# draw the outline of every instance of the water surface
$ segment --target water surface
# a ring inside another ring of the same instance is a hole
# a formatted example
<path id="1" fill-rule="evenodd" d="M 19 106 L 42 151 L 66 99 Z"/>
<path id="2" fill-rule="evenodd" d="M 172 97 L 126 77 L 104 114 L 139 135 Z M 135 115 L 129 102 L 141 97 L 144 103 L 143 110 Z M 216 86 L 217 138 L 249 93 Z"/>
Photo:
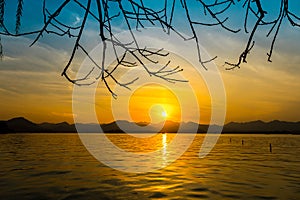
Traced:
<path id="1" fill-rule="evenodd" d="M 98 162 L 83 146 L 77 134 L 9 134 L 0 136 L 0 199 L 300 199 L 300 136 L 292 135 L 222 135 L 217 144 L 209 155 L 202 159 L 198 157 L 199 151 L 204 135 L 197 135 L 191 147 L 178 160 L 167 167 L 158 171 L 141 174 L 127 173 L 112 169 Z M 138 139 L 124 135 L 109 135 L 110 140 L 121 148 L 134 152 L 148 152 L 163 148 L 172 140 L 173 134 L 159 134 L 148 139 Z M 272 153 L 269 147 L 272 142 Z"/>

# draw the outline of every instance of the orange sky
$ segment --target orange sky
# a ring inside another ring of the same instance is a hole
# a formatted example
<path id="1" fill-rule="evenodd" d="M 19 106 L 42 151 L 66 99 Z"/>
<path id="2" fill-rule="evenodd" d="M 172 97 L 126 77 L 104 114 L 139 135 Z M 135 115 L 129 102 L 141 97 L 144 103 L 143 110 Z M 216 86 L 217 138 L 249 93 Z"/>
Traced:
<path id="1" fill-rule="evenodd" d="M 177 98 L 175 94 L 172 93 L 169 89 L 159 85 L 154 84 L 150 84 L 136 90 L 130 99 L 129 110 L 133 120 L 136 122 L 143 121 L 148 122 L 152 120 L 159 122 L 165 120 L 165 119 L 175 121 L 180 121 L 181 114 L 180 105 Z"/>

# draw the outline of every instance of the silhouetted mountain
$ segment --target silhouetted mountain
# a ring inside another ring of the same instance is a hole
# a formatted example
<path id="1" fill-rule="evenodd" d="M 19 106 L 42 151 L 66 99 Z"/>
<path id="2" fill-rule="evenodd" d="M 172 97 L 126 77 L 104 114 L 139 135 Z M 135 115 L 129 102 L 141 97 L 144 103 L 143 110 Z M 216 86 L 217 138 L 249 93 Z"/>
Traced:
<path id="1" fill-rule="evenodd" d="M 7 125 L 7 122 L 5 121 L 0 121 L 0 134 L 5 133 L 10 133 L 13 131 L 9 129 Z"/>
<path id="2" fill-rule="evenodd" d="M 9 120 L 5 122 L 4 129 L 7 128 L 9 132 L 16 133 L 25 133 L 35 132 L 33 133 L 41 132 L 45 132 L 46 130 L 34 123 L 22 117 L 17 117 L 19 118 L 14 118 Z M 3 130 L 1 125 L 1 127 L 0 129 Z"/>
<path id="3" fill-rule="evenodd" d="M 42 128 L 48 132 L 55 132 L 53 133 L 57 132 L 64 133 L 76 132 L 75 124 L 71 125 L 66 122 L 63 122 L 61 123 L 54 124 L 50 123 L 42 123 L 37 125 Z"/>
<path id="4" fill-rule="evenodd" d="M 232 122 L 224 126 L 223 132 L 233 132 L 233 133 L 237 132 L 242 133 L 289 133 L 300 134 L 300 122 L 288 122 L 275 120 L 270 122 L 264 122 L 259 120 L 257 121 L 256 121 L 241 123 Z"/>
<path id="5" fill-rule="evenodd" d="M 76 125 L 65 122 L 53 124 L 54 123 L 46 123 L 36 124 L 22 117 L 18 117 L 5 121 L 0 121 L 0 133 L 74 133 L 78 131 L 82 132 L 91 133 L 99 132 L 99 124 L 76 124 Z M 102 131 L 106 133 L 120 133 L 127 132 L 138 133 L 147 132 L 151 133 L 160 132 L 168 132 L 170 133 L 179 131 L 185 133 L 195 132 L 196 129 L 198 133 L 206 133 L 209 126 L 195 123 L 193 122 L 183 122 L 180 126 L 180 123 L 171 121 L 167 121 L 163 123 L 149 125 L 148 123 L 144 122 L 134 123 L 123 120 L 119 120 L 111 123 L 101 124 Z M 288 122 L 275 120 L 270 122 L 264 122 L 259 120 L 257 121 L 247 122 L 241 123 L 233 122 L 226 124 L 223 128 L 223 133 L 283 133 L 300 134 L 300 122 Z M 221 127 L 214 125 L 210 131 L 219 130 Z"/>

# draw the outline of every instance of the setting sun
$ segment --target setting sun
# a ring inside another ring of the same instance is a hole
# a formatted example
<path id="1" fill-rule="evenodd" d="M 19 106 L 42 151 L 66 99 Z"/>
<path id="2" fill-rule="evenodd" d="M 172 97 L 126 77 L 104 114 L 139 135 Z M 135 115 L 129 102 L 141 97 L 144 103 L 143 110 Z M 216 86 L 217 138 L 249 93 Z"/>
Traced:
<path id="1" fill-rule="evenodd" d="M 129 108 L 130 113 L 133 121 L 138 122 L 151 122 L 156 123 L 167 120 L 180 121 L 181 114 L 180 107 L 179 103 L 175 95 L 167 88 L 158 84 L 148 84 L 136 90 L 133 94 L 130 99 Z"/>
<path id="2" fill-rule="evenodd" d="M 167 117 L 167 113 L 164 111 L 161 113 L 162 117 L 166 118 Z"/>

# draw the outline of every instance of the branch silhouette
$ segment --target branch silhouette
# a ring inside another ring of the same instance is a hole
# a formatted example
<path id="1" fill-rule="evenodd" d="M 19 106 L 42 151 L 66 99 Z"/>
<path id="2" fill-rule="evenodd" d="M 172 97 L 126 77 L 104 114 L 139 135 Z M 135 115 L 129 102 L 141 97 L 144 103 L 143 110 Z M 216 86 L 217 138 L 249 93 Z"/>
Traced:
<path id="1" fill-rule="evenodd" d="M 249 54 L 253 49 L 255 45 L 255 37 L 260 27 L 269 27 L 266 37 L 271 37 L 270 49 L 266 56 L 270 63 L 276 41 L 284 20 L 294 27 L 300 27 L 300 18 L 297 13 L 293 12 L 289 6 L 289 0 L 280 0 L 280 10 L 273 20 L 269 21 L 265 20 L 268 13 L 264 5 L 262 0 L 216 0 L 212 1 L 204 0 L 195 0 L 192 5 L 189 0 L 162 0 L 160 8 L 147 5 L 145 0 L 63 0 L 52 12 L 48 7 L 47 1 L 43 0 L 42 12 L 43 16 L 43 24 L 39 29 L 26 32 L 22 32 L 21 21 L 24 6 L 28 2 L 21 0 L 17 1 L 15 31 L 10 31 L 7 25 L 8 21 L 5 14 L 6 5 L 10 1 L 0 0 L 0 35 L 14 37 L 32 35 L 36 35 L 31 45 L 39 41 L 43 35 L 48 34 L 56 35 L 60 37 L 67 36 L 75 41 L 68 61 L 61 74 L 70 82 L 77 85 L 89 85 L 95 83 L 98 78 L 102 80 L 110 93 L 115 97 L 117 96 L 112 90 L 109 82 L 112 81 L 122 87 L 130 89 L 130 85 L 134 83 L 139 77 L 124 83 L 119 82 L 115 75 L 119 68 L 124 68 L 141 67 L 150 75 L 172 83 L 176 82 L 187 81 L 175 79 L 172 75 L 179 73 L 183 70 L 180 66 L 173 67 L 170 60 L 162 67 L 158 65 L 159 61 L 159 57 L 165 57 L 169 54 L 162 48 L 158 50 L 154 50 L 149 47 L 141 46 L 134 33 L 134 30 L 140 31 L 147 27 L 159 27 L 167 34 L 174 33 L 184 40 L 193 40 L 195 44 L 195 50 L 197 51 L 200 64 L 207 70 L 206 64 L 216 59 L 216 56 L 209 60 L 203 60 L 200 48 L 200 39 L 199 34 L 196 30 L 197 25 L 206 27 L 217 26 L 234 34 L 239 32 L 243 29 L 229 26 L 230 14 L 231 10 L 237 7 L 237 4 L 242 4 L 242 7 L 237 9 L 243 9 L 245 15 L 242 21 L 244 32 L 248 34 L 248 39 L 245 46 L 236 63 L 226 62 L 224 64 L 228 70 L 239 68 L 242 64 L 247 62 L 247 58 Z M 98 62 L 89 54 L 82 41 L 89 20 L 95 21 L 98 26 L 99 37 L 103 44 L 101 52 L 102 56 L 102 60 Z M 91 70 L 81 78 L 77 79 L 72 78 L 69 72 L 74 63 L 74 59 L 78 53 L 84 53 L 93 64 Z M 61 17 L 70 5 L 78 7 L 83 12 L 79 13 L 81 19 L 79 25 L 65 22 Z M 125 42 L 121 41 L 116 35 L 116 20 L 123 20 L 127 30 L 130 32 L 130 39 Z M 187 38 L 180 33 L 179 29 L 174 23 L 175 16 L 180 16 L 188 25 L 191 35 Z M 116 63 L 112 66 L 106 66 L 106 59 L 108 51 L 108 45 L 112 45 Z M 193 15 L 191 6 L 198 6 L 199 11 L 196 17 Z M 158 66 L 156 70 L 151 69 L 147 66 L 147 62 Z M 251 21 L 251 17 L 256 19 L 254 26 L 250 27 Z M 3 52 L 0 37 L 0 54 L 2 58 Z"/>

